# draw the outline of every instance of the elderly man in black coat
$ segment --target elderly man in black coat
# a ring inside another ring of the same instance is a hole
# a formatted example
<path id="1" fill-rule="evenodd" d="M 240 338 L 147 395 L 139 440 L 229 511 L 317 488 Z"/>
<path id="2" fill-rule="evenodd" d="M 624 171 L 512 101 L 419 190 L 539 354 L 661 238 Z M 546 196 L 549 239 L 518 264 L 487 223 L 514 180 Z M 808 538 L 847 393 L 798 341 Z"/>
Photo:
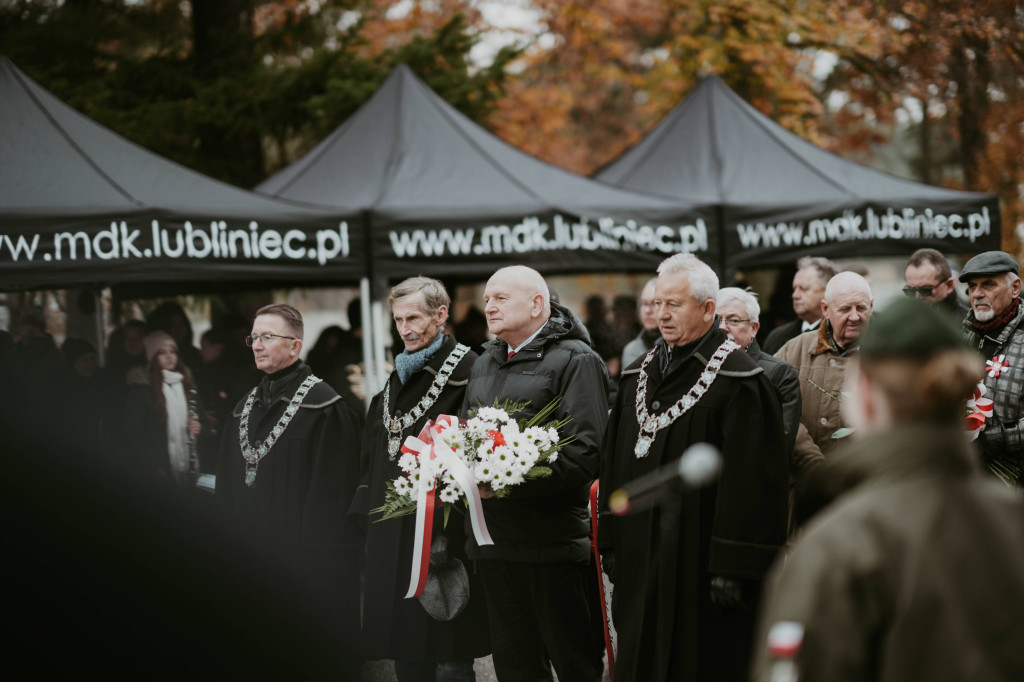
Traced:
<path id="1" fill-rule="evenodd" d="M 403 474 L 398 462 L 401 444 L 407 436 L 417 436 L 430 419 L 460 413 L 469 376 L 476 354 L 443 332 L 451 300 L 441 282 L 425 277 L 412 277 L 395 286 L 387 299 L 405 350 L 395 358 L 395 368 L 382 392 L 373 397 L 362 442 L 363 474 L 356 505 L 364 515 L 384 504 L 387 484 Z M 475 569 L 469 566 L 469 602 L 459 614 L 448 620 L 434 620 L 419 599 L 404 598 L 410 579 L 415 531 L 415 515 L 387 519 L 369 518 L 365 547 L 363 649 L 367 657 L 394 659 L 397 682 L 473 680 L 473 659 L 489 654 L 485 602 Z M 466 561 L 461 520 L 454 515 L 444 524 L 444 514 L 436 513 L 434 519 L 432 548 L 444 542 L 449 561 Z"/>
<path id="2" fill-rule="evenodd" d="M 748 354 L 762 369 L 776 391 L 782 408 L 783 424 L 786 435 L 786 452 L 792 452 L 800 422 L 802 405 L 799 376 L 792 365 L 761 350 L 756 337 L 759 328 L 760 306 L 752 293 L 736 287 L 720 289 L 716 301 L 716 309 L 720 322 L 720 328 Z"/>
<path id="3" fill-rule="evenodd" d="M 609 378 L 604 364 L 590 345 L 587 330 L 570 310 L 550 300 L 549 289 L 539 273 L 521 265 L 498 270 L 488 281 L 484 295 L 488 328 L 497 338 L 484 346 L 484 352 L 473 366 L 463 411 L 506 401 L 530 403 L 516 418 L 528 419 L 558 397 L 555 419 L 572 418 L 561 434 L 576 437 L 560 451 L 550 476 L 515 485 L 506 497 L 484 499 L 484 514 L 494 545 L 479 546 L 469 537 L 469 556 L 476 559 L 486 592 L 495 670 L 500 681 L 550 680 L 552 665 L 561 682 L 599 682 L 602 674 L 601 655 L 592 641 L 586 581 L 589 556 L 588 491 L 597 474 L 601 438 L 607 419 L 606 387 Z"/>
<path id="4" fill-rule="evenodd" d="M 715 313 L 718 282 L 713 271 L 691 254 L 678 254 L 660 264 L 655 296 L 662 340 L 621 378 L 602 453 L 599 543 L 615 587 L 612 609 L 619 643 L 615 669 L 615 682 L 746 680 L 757 606 L 763 578 L 787 535 L 788 463 L 779 401 L 763 370 L 721 330 Z M 607 515 L 609 495 L 619 487 L 680 457 L 690 444 L 710 443 L 722 453 L 722 468 L 717 484 L 670 500 L 659 508 L 619 517 Z"/>

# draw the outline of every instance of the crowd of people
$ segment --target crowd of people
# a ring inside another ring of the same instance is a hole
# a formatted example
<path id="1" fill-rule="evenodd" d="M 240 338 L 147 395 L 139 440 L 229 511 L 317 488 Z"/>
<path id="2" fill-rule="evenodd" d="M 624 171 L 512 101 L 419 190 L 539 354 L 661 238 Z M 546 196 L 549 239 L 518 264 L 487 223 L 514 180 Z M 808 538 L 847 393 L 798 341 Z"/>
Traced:
<path id="1" fill-rule="evenodd" d="M 145 321 L 129 322 L 112 334 L 104 368 L 87 342 L 68 338 L 59 351 L 32 320 L 4 341 L 0 371 L 18 390 L 6 392 L 5 413 L 33 421 L 33 406 L 55 405 L 86 450 L 109 453 L 113 463 L 166 490 L 193 490 L 200 474 L 216 474 L 212 505 L 241 547 L 261 550 L 245 570 L 315 595 L 321 675 L 343 679 L 367 659 L 391 659 L 399 682 L 475 680 L 474 660 L 491 654 L 498 680 L 600 681 L 607 666 L 618 682 L 662 680 L 775 680 L 796 670 L 801 680 L 1024 680 L 1024 501 L 1020 494 L 1024 435 L 1024 341 L 1018 264 L 1005 252 L 987 252 L 968 260 L 959 275 L 968 303 L 961 302 L 949 264 L 939 252 L 924 248 L 909 257 L 903 298 L 877 314 L 869 281 L 822 258 L 802 258 L 792 282 L 793 322 L 762 330 L 758 298 L 744 287 L 721 287 L 714 271 L 690 253 L 669 257 L 634 298 L 618 297 L 610 315 L 599 295 L 588 299 L 583 320 L 555 299 L 541 274 L 525 266 L 502 267 L 486 283 L 479 318 L 453 328 L 450 296 L 439 281 L 418 276 L 394 285 L 387 300 L 400 344 L 383 390 L 368 401 L 349 371 L 362 357 L 357 301 L 348 309 L 352 329 L 328 328 L 305 356 L 303 315 L 290 305 L 276 304 L 206 332 L 195 349 L 188 318 L 176 304 L 162 304 Z M 525 420 L 550 407 L 571 436 L 542 476 L 529 478 L 500 495 L 483 485 L 478 491 L 480 520 L 460 505 L 421 526 L 416 514 L 382 520 L 379 512 L 403 471 L 406 440 L 443 415 L 468 417 L 483 407 L 519 403 Z M 685 451 L 707 443 L 719 453 L 720 468 L 710 484 L 684 484 L 675 472 Z M 612 493 L 660 474 L 658 504 L 615 510 Z M 416 545 L 427 534 L 426 586 L 412 599 Z M 962 417 L 972 404 L 985 415 L 982 427 L 966 432 Z M 611 618 L 615 647 L 607 647 L 603 620 Z M 475 336 L 482 322 L 491 340 Z"/>

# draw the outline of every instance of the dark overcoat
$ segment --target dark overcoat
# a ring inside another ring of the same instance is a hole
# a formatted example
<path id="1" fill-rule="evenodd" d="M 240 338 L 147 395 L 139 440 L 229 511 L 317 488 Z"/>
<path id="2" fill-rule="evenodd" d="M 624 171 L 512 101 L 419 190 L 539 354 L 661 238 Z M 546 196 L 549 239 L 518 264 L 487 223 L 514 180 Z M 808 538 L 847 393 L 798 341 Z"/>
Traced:
<path id="1" fill-rule="evenodd" d="M 358 482 L 360 429 L 359 419 L 331 387 L 322 382 L 309 389 L 293 419 L 265 457 L 260 461 L 254 486 L 248 487 L 245 482 L 245 465 L 239 441 L 239 425 L 245 397 L 235 406 L 222 440 L 215 494 L 227 513 L 237 521 L 244 538 L 281 559 L 280 565 L 252 568 L 280 574 L 283 580 L 299 580 L 317 592 L 323 604 L 329 604 L 337 619 L 332 625 L 339 639 L 358 637 L 358 535 L 346 520 Z M 278 421 L 304 379 L 312 372 L 301 360 L 276 380 L 264 375 L 249 420 L 248 441 L 254 445 L 263 441 Z"/>
<path id="2" fill-rule="evenodd" d="M 404 599 L 409 584 L 415 528 L 415 515 L 409 515 L 381 521 L 378 514 L 369 514 L 366 532 L 365 559 L 363 637 L 364 654 L 369 658 L 446 661 L 475 659 L 490 652 L 484 595 L 474 568 L 466 558 L 462 516 L 455 504 L 447 525 L 443 523 L 443 508 L 438 504 L 433 533 L 446 536 L 449 554 L 462 560 L 470 577 L 470 602 L 466 610 L 452 621 L 444 622 L 433 620 L 416 599 Z M 383 391 L 372 400 L 362 442 L 363 474 L 357 509 L 364 514 L 382 505 L 387 483 L 402 475 L 397 456 L 393 458 L 388 455 L 388 434 L 383 422 Z M 388 378 L 390 389 L 388 410 L 391 416 L 397 418 L 407 414 L 428 391 L 444 362 L 456 345 L 455 339 L 447 338 L 425 367 L 414 372 L 403 385 L 394 371 Z M 459 416 L 471 367 L 477 355 L 470 351 L 464 355 L 431 408 L 411 426 L 403 430 L 402 437 L 418 435 L 428 420 L 444 414 Z"/>
<path id="3" fill-rule="evenodd" d="M 560 399 L 552 419 L 572 418 L 559 435 L 576 437 L 559 451 L 550 475 L 513 486 L 506 497 L 485 499 L 482 504 L 493 545 L 479 546 L 470 536 L 467 549 L 472 558 L 534 563 L 586 562 L 590 561 L 588 500 L 590 485 L 597 475 L 601 439 L 607 420 L 607 368 L 591 346 L 588 331 L 570 310 L 552 301 L 551 316 L 534 339 L 509 360 L 507 344 L 499 339 L 491 340 L 473 366 L 463 408 L 464 414 L 481 406 L 514 402 L 528 402 L 527 408 L 513 416 L 519 420 L 528 419 L 554 400 Z"/>
<path id="4" fill-rule="evenodd" d="M 708 442 L 720 450 L 723 464 L 717 483 L 677 498 L 676 503 L 618 518 L 602 512 L 598 540 L 603 551 L 614 555 L 613 617 L 618 634 L 615 682 L 653 682 L 661 680 L 745 680 L 761 582 L 787 535 L 788 460 L 778 398 L 758 365 L 739 349 L 729 355 L 713 384 L 697 403 L 658 435 L 646 457 L 638 458 L 633 451 L 639 434 L 635 405 L 641 362 L 637 362 L 623 374 L 604 443 L 601 468 L 601 510 L 607 510 L 607 496 L 622 485 L 679 458 L 689 445 Z M 715 326 L 705 335 L 690 356 L 662 375 L 657 357 L 644 369 L 648 376 L 647 410 L 661 414 L 692 388 L 726 335 Z M 712 574 L 741 581 L 746 604 L 743 609 L 727 611 L 710 602 L 709 587 Z M 654 351 L 666 349 L 661 341 Z"/>

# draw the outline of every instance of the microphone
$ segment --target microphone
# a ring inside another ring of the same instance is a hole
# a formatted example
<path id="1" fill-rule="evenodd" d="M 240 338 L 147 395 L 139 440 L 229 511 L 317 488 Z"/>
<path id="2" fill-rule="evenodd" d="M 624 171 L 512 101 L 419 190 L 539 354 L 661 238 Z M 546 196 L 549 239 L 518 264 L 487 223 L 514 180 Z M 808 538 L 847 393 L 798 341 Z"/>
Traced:
<path id="1" fill-rule="evenodd" d="M 715 447 L 706 443 L 698 443 L 689 447 L 677 461 L 673 462 L 628 483 L 610 494 L 608 503 L 611 510 L 617 517 L 645 510 L 655 506 L 668 496 L 690 490 L 694 490 L 709 484 L 717 478 L 721 465 L 721 456 Z"/>

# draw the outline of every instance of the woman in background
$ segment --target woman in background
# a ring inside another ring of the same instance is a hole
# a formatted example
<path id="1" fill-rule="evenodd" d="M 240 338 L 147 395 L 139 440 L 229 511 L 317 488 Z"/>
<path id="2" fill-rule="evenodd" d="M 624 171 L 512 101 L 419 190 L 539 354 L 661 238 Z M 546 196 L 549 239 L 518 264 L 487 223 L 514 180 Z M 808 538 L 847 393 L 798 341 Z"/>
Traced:
<path id="1" fill-rule="evenodd" d="M 153 476 L 187 488 L 193 486 L 199 473 L 199 467 L 196 443 L 200 432 L 199 409 L 196 389 L 190 371 L 179 358 L 177 344 L 170 335 L 159 331 L 148 334 L 145 339 L 147 367 L 134 369 L 128 376 L 129 388 L 124 413 L 124 447 L 127 464 L 144 476 Z"/>

